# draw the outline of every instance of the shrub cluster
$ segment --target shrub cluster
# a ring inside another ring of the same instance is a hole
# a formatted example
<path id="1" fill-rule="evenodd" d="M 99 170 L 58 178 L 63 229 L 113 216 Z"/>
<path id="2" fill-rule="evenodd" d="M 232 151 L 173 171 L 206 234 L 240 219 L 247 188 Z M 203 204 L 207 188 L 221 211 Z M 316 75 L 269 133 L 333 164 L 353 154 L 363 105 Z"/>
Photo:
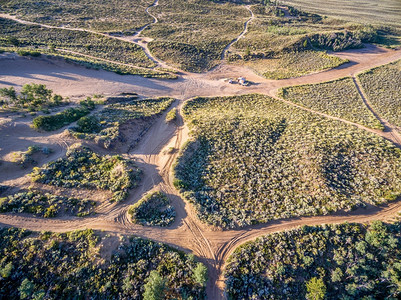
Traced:
<path id="1" fill-rule="evenodd" d="M 99 253 L 103 250 L 103 240 L 100 235 L 92 230 L 77 231 L 57 234 L 48 232 L 34 233 L 21 229 L 12 228 L 0 229 L 0 273 L 2 277 L 0 287 L 0 297 L 4 299 L 19 299 L 25 297 L 31 299 L 69 299 L 72 295 L 86 299 L 143 299 L 145 281 L 152 271 L 157 271 L 166 283 L 164 293 L 165 299 L 205 299 L 205 287 L 199 283 L 194 276 L 197 264 L 193 257 L 166 245 L 135 237 L 131 237 L 118 243 L 118 247 L 113 253 L 111 257 L 102 258 Z"/>
<path id="2" fill-rule="evenodd" d="M 27 192 L 22 192 L 5 197 L 0 198 L 0 212 L 28 213 L 47 218 L 55 217 L 62 213 L 65 213 L 82 217 L 91 214 L 96 203 L 95 201 L 89 200 L 80 200 L 80 199 L 54 195 L 47 193 L 43 194 L 38 191 L 29 191 Z"/>
<path id="3" fill-rule="evenodd" d="M 170 201 L 167 196 L 163 193 L 159 191 L 147 195 L 132 206 L 130 207 L 129 212 L 131 216 L 134 223 L 138 223 L 143 225 L 152 226 L 168 226 L 174 222 L 176 214 L 174 207 L 170 205 Z"/>
<path id="4" fill-rule="evenodd" d="M 253 94 L 234 97 L 196 98 L 187 102 L 183 109 L 184 116 L 191 129 L 193 140 L 183 149 L 175 168 L 175 185 L 182 190 L 184 197 L 195 204 L 200 218 L 208 223 L 223 227 L 239 227 L 271 220 L 306 215 L 326 214 L 343 209 L 348 210 L 367 203 L 378 204 L 396 199 L 401 193 L 401 151 L 388 141 L 374 134 L 344 123 L 319 116 L 265 96 Z"/>
<path id="5" fill-rule="evenodd" d="M 5 88 L 0 88 L 0 105 L 7 109 L 22 110 L 34 111 L 45 110 L 47 111 L 48 108 L 65 104 L 62 97 L 59 95 L 53 94 L 52 90 L 47 89 L 45 85 L 32 83 L 23 85 L 19 96 L 13 87 Z"/>
<path id="6" fill-rule="evenodd" d="M 398 299 L 401 294 L 400 232 L 401 224 L 385 224 L 377 221 L 369 225 L 349 224 L 314 226 L 306 226 L 294 230 L 272 234 L 258 239 L 237 248 L 228 261 L 225 273 L 228 298 L 234 299 L 345 299 Z"/>
<path id="7" fill-rule="evenodd" d="M 77 147 L 69 150 L 65 158 L 61 158 L 55 161 L 49 163 L 40 168 L 35 167 L 31 175 L 33 181 L 56 186 L 71 188 L 84 188 L 108 190 L 114 193 L 110 201 L 123 201 L 128 195 L 128 190 L 136 186 L 140 179 L 141 171 L 133 165 L 131 161 L 124 159 L 120 156 L 101 156 L 86 147 Z"/>
<path id="8" fill-rule="evenodd" d="M 310 84 L 298 86 L 285 87 L 280 90 L 279 95 L 285 99 L 320 112 L 344 119 L 370 127 L 383 130 L 384 128 L 380 122 L 366 106 L 363 101 L 353 81 L 350 77 L 317 84 Z"/>

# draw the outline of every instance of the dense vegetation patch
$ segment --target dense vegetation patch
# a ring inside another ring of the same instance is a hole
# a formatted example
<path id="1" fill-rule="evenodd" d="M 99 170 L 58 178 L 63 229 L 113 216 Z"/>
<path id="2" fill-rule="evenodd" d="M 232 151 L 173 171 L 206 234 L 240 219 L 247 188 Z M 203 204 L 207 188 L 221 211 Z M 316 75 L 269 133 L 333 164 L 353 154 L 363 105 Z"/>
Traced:
<path id="1" fill-rule="evenodd" d="M 398 299 L 401 294 L 401 272 L 400 249 L 401 237 L 400 233 L 401 223 L 387 224 L 376 221 L 370 225 L 350 224 L 313 226 L 305 226 L 301 228 L 285 232 L 276 233 L 263 237 L 239 247 L 229 259 L 225 273 L 226 278 L 227 292 L 230 299 L 274 299 L 279 298 L 298 299 Z"/>
<path id="2" fill-rule="evenodd" d="M 92 140 L 106 148 L 113 148 L 117 142 L 125 142 L 133 136 L 136 136 L 133 146 L 151 126 L 153 118 L 161 114 L 170 106 L 174 99 L 170 98 L 159 98 L 155 99 L 136 100 L 118 103 L 114 103 L 107 106 L 99 112 L 90 117 L 79 120 L 77 126 L 69 130 L 77 138 Z M 136 129 L 137 133 L 129 133 L 129 137 L 123 131 L 127 124 L 141 121 L 143 126 Z"/>
<path id="3" fill-rule="evenodd" d="M 3 109 L 19 111 L 23 110 L 32 111 L 39 111 L 41 110 L 48 111 L 49 108 L 65 104 L 62 97 L 59 95 L 53 94 L 52 90 L 47 89 L 45 85 L 32 83 L 33 84 L 24 84 L 19 94 L 15 91 L 14 87 L 4 88 L 0 88 L 0 104 Z"/>
<path id="4" fill-rule="evenodd" d="M 223 49 L 243 31 L 243 24 L 249 17 L 249 12 L 243 7 L 230 3 L 216 4 L 207 0 L 195 0 L 191 1 L 179 0 L 165 0 L 159 2 L 158 6 L 151 9 L 151 13 L 156 15 L 158 19 L 158 23 L 150 25 L 143 33 L 143 35 L 152 37 L 156 40 L 149 43 L 149 47 L 153 54 L 170 64 L 174 65 L 186 71 L 199 72 L 207 70 L 215 66 L 220 60 Z"/>
<path id="5" fill-rule="evenodd" d="M 384 129 L 382 124 L 380 122 L 367 107 L 364 103 L 352 79 L 352 78 L 348 77 L 318 84 L 310 84 L 298 86 L 286 87 L 281 89 L 279 94 L 282 97 L 293 102 L 312 109 L 321 112 L 357 123 L 373 128 Z"/>
<path id="6" fill-rule="evenodd" d="M 156 65 L 146 56 L 141 47 L 132 43 L 120 40 L 102 35 L 83 31 L 74 31 L 63 29 L 46 28 L 35 25 L 24 25 L 11 20 L 0 18 L 0 46 L 7 46 L 30 47 L 40 48 L 52 50 L 55 49 L 61 49 L 68 50 L 83 54 L 118 62 L 144 67 L 153 67 Z"/>
<path id="7" fill-rule="evenodd" d="M 325 214 L 342 209 L 349 210 L 367 203 L 377 204 L 396 199 L 401 193 L 401 151 L 388 141 L 376 135 L 347 124 L 310 113 L 262 95 L 245 95 L 234 97 L 196 98 L 187 102 L 183 109 L 184 116 L 192 131 L 193 140 L 186 145 L 175 167 L 176 185 L 187 199 L 196 205 L 199 217 L 208 223 L 224 227 L 237 227 L 277 219 L 305 215 Z"/>
<path id="8" fill-rule="evenodd" d="M 337 67 L 344 63 L 348 62 L 347 61 L 332 55 L 328 55 L 326 52 L 305 50 L 307 51 L 300 51 L 284 53 L 269 59 L 251 59 L 245 60 L 242 64 L 250 67 L 263 76 L 269 79 L 282 79 L 294 77 L 298 77 L 304 75 Z M 230 58 L 235 62 L 237 62 L 234 55 Z"/>
<path id="9" fill-rule="evenodd" d="M 165 283 L 164 294 L 165 299 L 205 299 L 205 293 L 204 282 L 197 281 L 196 272 L 198 264 L 194 260 L 193 256 L 187 255 L 166 245 L 135 237 L 131 237 L 119 242 L 111 257 L 102 258 L 99 254 L 103 249 L 103 242 L 107 237 L 101 238 L 99 234 L 91 230 L 77 231 L 59 234 L 47 232 L 33 233 L 19 228 L 0 229 L 0 272 L 2 276 L 0 284 L 0 297 L 10 299 L 28 298 L 33 299 L 69 299 L 73 295 L 87 299 L 142 299 L 145 292 L 145 282 L 150 275 L 151 271 L 156 272 Z"/>
<path id="10" fill-rule="evenodd" d="M 369 70 L 358 75 L 358 77 L 366 94 L 374 109 L 378 114 L 394 125 L 401 127 L 401 60 L 395 62 Z"/>
<path id="11" fill-rule="evenodd" d="M 31 174 L 32 180 L 36 182 L 57 186 L 69 188 L 83 188 L 109 190 L 114 193 L 110 201 L 123 201 L 128 195 L 129 189 L 135 187 L 139 181 L 141 171 L 130 161 L 119 156 L 101 156 L 86 147 L 74 147 L 67 152 L 65 157 L 49 163 L 40 168 L 35 167 Z"/>
<path id="12" fill-rule="evenodd" d="M 147 195 L 132 206 L 130 207 L 129 212 L 131 216 L 134 223 L 139 223 L 143 225 L 154 226 L 168 226 L 174 222 L 176 213 L 174 207 L 170 205 L 170 201 L 166 195 L 162 192 L 158 191 Z"/>
<path id="13" fill-rule="evenodd" d="M 154 20 L 145 12 L 146 8 L 155 1 L 149 0 L 133 2 L 128 0 L 116 0 L 101 2 L 94 0 L 69 1 L 57 0 L 49 2 L 30 0 L 8 0 L 2 2 L 1 9 L 6 12 L 19 15 L 25 20 L 56 26 L 64 26 L 84 28 L 98 31 L 119 32 L 126 34 L 132 34 L 141 27 Z"/>
<path id="14" fill-rule="evenodd" d="M 95 104 L 90 98 L 80 102 L 80 106 L 72 108 L 69 108 L 59 113 L 52 115 L 44 116 L 44 115 L 34 118 L 32 124 L 33 128 L 37 129 L 41 129 L 47 131 L 51 131 L 59 129 L 71 123 L 76 121 L 90 113 L 90 111 L 95 108 Z"/>
<path id="15" fill-rule="evenodd" d="M 47 193 L 43 194 L 38 191 L 32 190 L 34 191 L 22 192 L 1 198 L 0 199 L 0 212 L 28 213 L 47 218 L 55 217 L 62 213 L 80 216 L 85 216 L 91 214 L 96 203 L 96 202 L 89 200 L 82 200 L 75 198 L 71 198 L 62 196 L 54 195 Z"/>

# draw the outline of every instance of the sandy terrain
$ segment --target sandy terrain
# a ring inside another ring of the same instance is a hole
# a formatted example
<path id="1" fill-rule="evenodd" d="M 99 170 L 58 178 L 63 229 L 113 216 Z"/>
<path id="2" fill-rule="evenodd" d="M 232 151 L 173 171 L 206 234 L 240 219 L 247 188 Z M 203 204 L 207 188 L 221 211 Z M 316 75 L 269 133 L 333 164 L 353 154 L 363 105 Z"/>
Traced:
<path id="1" fill-rule="evenodd" d="M 169 244 L 188 252 L 192 252 L 208 265 L 210 278 L 207 289 L 209 299 L 221 299 L 224 286 L 222 272 L 226 260 L 236 247 L 261 235 L 293 228 L 303 225 L 314 225 L 326 223 L 357 222 L 368 222 L 372 220 L 392 220 L 401 209 L 400 200 L 384 206 L 356 210 L 350 213 L 341 213 L 325 216 L 284 219 L 242 229 L 221 231 L 201 223 L 197 218 L 191 204 L 185 202 L 172 185 L 171 167 L 177 156 L 177 151 L 169 152 L 165 150 L 171 147 L 178 149 L 189 139 L 189 132 L 181 117 L 180 110 L 184 101 L 195 96 L 235 95 L 249 93 L 263 93 L 277 98 L 276 93 L 278 88 L 292 85 L 321 82 L 354 75 L 361 71 L 393 61 L 401 58 L 401 51 L 393 51 L 371 46 L 364 49 L 345 51 L 334 54 L 342 58 L 348 58 L 350 62 L 335 69 L 298 78 L 282 80 L 267 80 L 254 74 L 250 69 L 223 64 L 208 73 L 198 74 L 184 73 L 178 80 L 164 80 L 148 79 L 137 76 L 123 76 L 100 70 L 91 70 L 55 59 L 21 57 L 11 54 L 0 54 L 0 87 L 14 86 L 18 89 L 25 83 L 42 83 L 55 92 L 63 96 L 76 98 L 90 96 L 94 94 L 112 95 L 124 92 L 135 92 L 144 97 L 169 96 L 178 99 L 173 106 L 178 107 L 178 121 L 168 124 L 164 120 L 165 114 L 157 120 L 135 148 L 125 155 L 135 160 L 144 173 L 140 186 L 133 190 L 128 200 L 121 204 L 111 205 L 105 203 L 101 205 L 96 216 L 85 218 L 65 217 L 57 219 L 43 219 L 26 215 L 4 214 L 0 215 L 0 226 L 16 226 L 36 230 L 49 230 L 60 232 L 87 228 L 100 229 L 117 234 L 133 234 Z M 0 160 L 7 160 L 0 167 L 0 183 L 15 186 L 29 185 L 28 169 L 22 170 L 7 161 L 12 151 L 25 151 L 28 146 L 37 144 L 50 147 L 54 150 L 53 154 L 40 160 L 41 164 L 64 155 L 67 149 L 74 141 L 66 138 L 62 133 L 63 129 L 50 133 L 39 133 L 28 127 L 33 117 L 18 118 L 14 115 L 1 114 L 0 119 Z M 168 228 L 145 227 L 131 223 L 127 213 L 128 207 L 137 201 L 150 190 L 161 190 L 168 194 L 177 212 L 176 222 Z M 384 132 L 373 130 L 357 124 L 298 106 L 290 102 L 284 102 L 317 114 L 351 124 L 380 135 L 400 146 L 400 134 L 391 124 L 377 116 L 387 128 Z M 244 76 L 254 83 L 248 87 L 227 84 L 224 78 Z M 368 107 L 371 109 L 356 79 L 356 85 Z"/>

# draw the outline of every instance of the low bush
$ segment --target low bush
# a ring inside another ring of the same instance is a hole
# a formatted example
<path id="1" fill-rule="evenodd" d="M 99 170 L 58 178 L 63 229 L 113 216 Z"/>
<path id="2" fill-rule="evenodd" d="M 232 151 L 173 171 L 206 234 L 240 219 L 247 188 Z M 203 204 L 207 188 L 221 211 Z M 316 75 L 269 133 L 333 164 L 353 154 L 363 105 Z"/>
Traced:
<path id="1" fill-rule="evenodd" d="M 152 226 L 168 226 L 174 222 L 176 213 L 174 207 L 170 205 L 170 201 L 167 196 L 163 193 L 159 191 L 150 194 L 141 199 L 137 203 L 130 207 L 129 212 L 134 223 L 138 223 L 143 225 Z"/>

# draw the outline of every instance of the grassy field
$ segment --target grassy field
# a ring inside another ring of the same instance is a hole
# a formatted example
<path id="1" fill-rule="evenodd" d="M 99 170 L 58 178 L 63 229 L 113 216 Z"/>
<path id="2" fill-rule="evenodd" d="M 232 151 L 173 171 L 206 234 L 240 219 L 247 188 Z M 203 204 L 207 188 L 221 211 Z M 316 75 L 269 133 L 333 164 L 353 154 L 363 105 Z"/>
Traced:
<path id="1" fill-rule="evenodd" d="M 188 102 L 183 110 L 185 118 L 191 129 L 193 140 L 185 146 L 174 169 L 176 178 L 174 184 L 188 200 L 195 204 L 200 218 L 207 223 L 226 228 L 239 227 L 276 219 L 300 216 L 325 214 L 342 209 L 349 210 L 367 203 L 376 204 L 394 200 L 401 194 L 401 151 L 389 142 L 375 135 L 346 124 L 309 113 L 262 95 L 246 95 L 236 97 L 196 98 Z"/>
<path id="2" fill-rule="evenodd" d="M 384 129 L 380 122 L 366 106 L 358 92 L 352 79 L 348 77 L 332 81 L 318 84 L 305 85 L 282 88 L 278 94 L 285 99 L 320 112 L 361 124 L 368 127 L 379 129 Z"/>
<path id="3" fill-rule="evenodd" d="M 366 94 L 374 109 L 379 115 L 395 125 L 401 127 L 401 59 L 399 61 L 370 70 L 358 75 L 358 77 Z"/>
<path id="4" fill-rule="evenodd" d="M 355 22 L 394 26 L 401 28 L 400 15 L 401 17 L 401 3 L 396 0 L 385 0 L 381 1 L 369 0 L 359 0 L 355 1 L 339 0 L 332 0 L 328 1 L 320 0 L 283 0 L 281 2 L 303 10 L 316 13 L 343 19 Z"/>
<path id="5" fill-rule="evenodd" d="M 226 278 L 227 291 L 229 299 L 282 299 L 284 294 L 286 299 L 396 299 L 401 296 L 400 267 L 399 259 L 401 238 L 400 234 L 401 224 L 384 224 L 377 221 L 367 225 L 354 224 L 326 225 L 313 227 L 307 226 L 289 231 L 277 233 L 265 236 L 237 248 L 229 259 L 225 274 Z"/>
<path id="6" fill-rule="evenodd" d="M 2 282 L 0 286 L 0 297 L 10 299 L 70 299 L 72 294 L 87 299 L 143 299 L 144 292 L 149 289 L 145 284 L 152 273 L 159 278 L 161 282 L 165 281 L 165 287 L 163 293 L 166 299 L 205 299 L 205 291 L 204 282 L 199 282 L 194 272 L 201 263 L 195 261 L 193 257 L 164 244 L 136 237 L 128 237 L 120 239 L 91 230 L 74 231 L 65 233 L 35 232 L 14 228 L 2 228 L 0 232 L 0 255 L 2 259 L 0 265 L 0 273 Z M 117 246 L 108 256 L 109 247 L 110 241 Z"/>
<path id="7" fill-rule="evenodd" d="M 57 0 L 49 2 L 30 0 L 4 0 L 0 2 L 0 10 L 18 15 L 26 20 L 50 25 L 61 26 L 79 27 L 104 32 L 117 32 L 132 33 L 143 26 L 154 20 L 145 12 L 146 8 L 154 2 L 153 0 L 132 1 L 126 0 L 99 1 L 91 0 L 69 1 Z"/>

